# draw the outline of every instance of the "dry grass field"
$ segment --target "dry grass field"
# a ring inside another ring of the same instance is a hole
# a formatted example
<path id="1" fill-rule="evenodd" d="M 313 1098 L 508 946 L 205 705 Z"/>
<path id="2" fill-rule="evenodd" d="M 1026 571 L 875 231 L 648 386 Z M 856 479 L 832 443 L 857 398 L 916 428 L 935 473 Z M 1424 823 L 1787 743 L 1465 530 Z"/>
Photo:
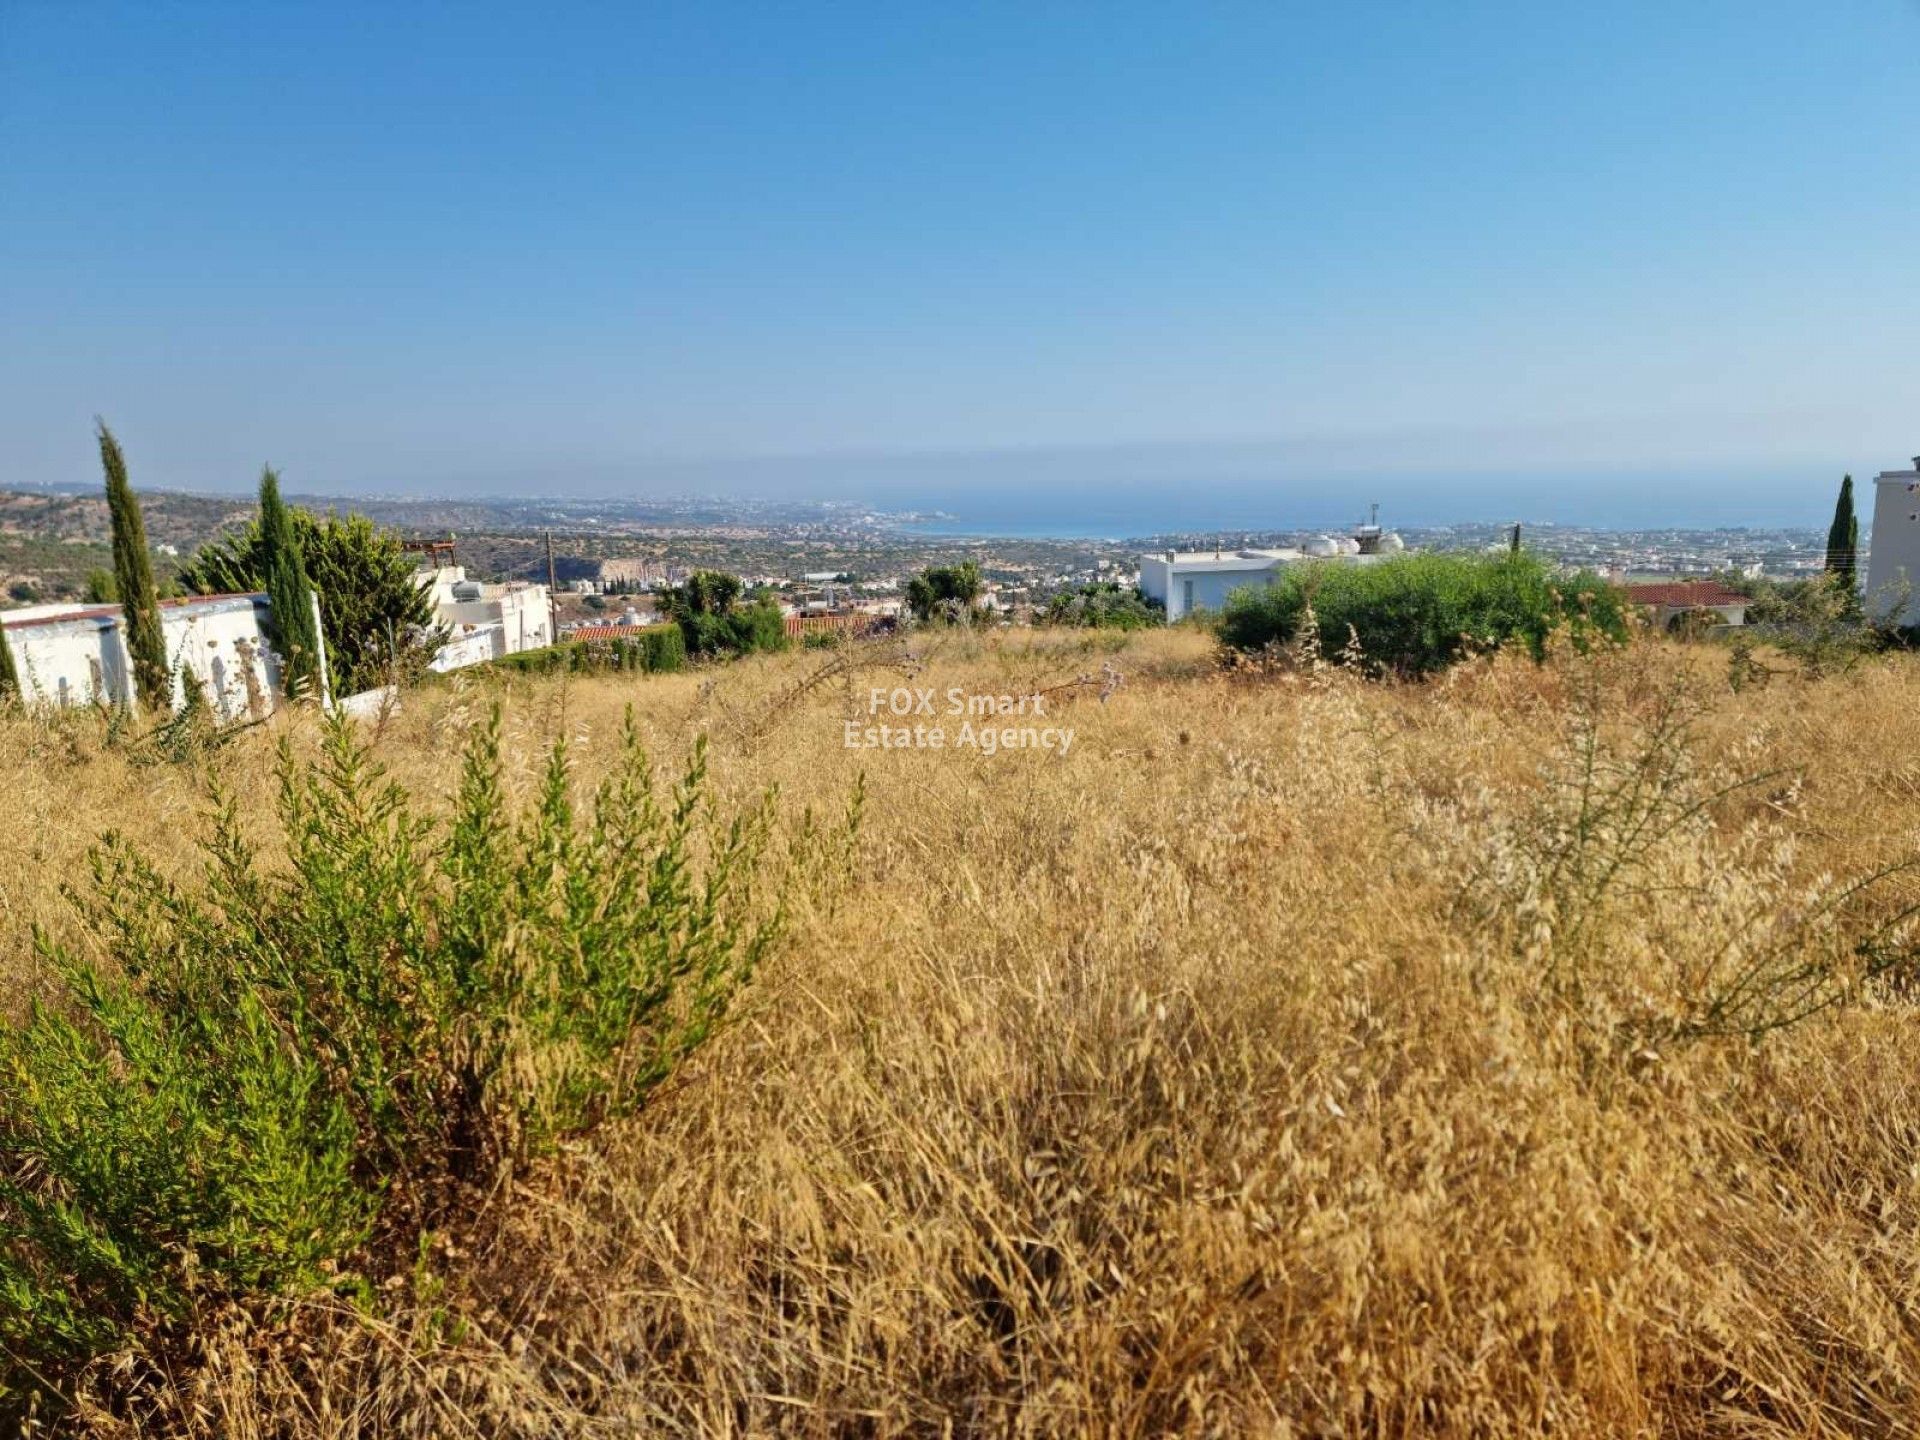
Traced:
<path id="1" fill-rule="evenodd" d="M 857 652 L 865 668 L 817 678 L 833 657 L 812 651 L 678 676 L 453 684 L 416 693 L 377 732 L 375 752 L 417 794 L 449 794 L 462 739 L 503 695 L 516 784 L 530 790 L 548 740 L 573 734 L 590 779 L 630 702 L 663 765 L 707 731 L 718 790 L 731 799 L 777 783 L 783 816 L 839 814 L 865 773 L 861 859 L 850 877 L 799 877 L 792 931 L 719 1034 L 639 1114 L 494 1193 L 387 1282 L 374 1315 L 325 1296 L 273 1311 L 211 1311 L 166 1363 L 125 1358 L 95 1393 L 144 1372 L 138 1399 L 79 1417 L 100 1433 L 328 1437 L 388 1435 L 1906 1435 L 1920 1428 L 1920 1021 L 1900 965 L 1920 878 L 1896 867 L 1920 853 L 1920 665 L 1901 657 L 1735 691 L 1722 650 L 1646 642 L 1609 656 L 1481 659 L 1420 687 L 1366 682 L 1339 670 L 1225 673 L 1200 635 L 1167 631 L 1123 640 L 1059 634 L 930 638 Z M 0 728 L 0 974 L 12 1005 L 45 983 L 28 931 L 72 925 L 59 889 L 110 825 L 187 877 L 206 796 L 193 766 L 139 763 L 92 722 L 11 719 Z M 1049 721 L 1077 732 L 1068 754 L 846 748 L 872 685 L 1049 695 Z M 215 752 L 208 766 L 270 818 L 272 738 L 251 733 Z"/>

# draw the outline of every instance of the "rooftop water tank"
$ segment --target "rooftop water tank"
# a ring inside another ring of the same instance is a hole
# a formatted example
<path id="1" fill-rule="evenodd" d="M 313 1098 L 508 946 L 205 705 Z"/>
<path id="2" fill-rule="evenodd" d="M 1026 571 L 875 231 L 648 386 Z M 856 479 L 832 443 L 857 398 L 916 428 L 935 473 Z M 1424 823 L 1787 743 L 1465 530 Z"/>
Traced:
<path id="1" fill-rule="evenodd" d="M 451 588 L 451 594 L 454 601 L 465 603 L 480 601 L 483 595 L 483 587 L 478 581 L 463 580 L 455 583 Z"/>

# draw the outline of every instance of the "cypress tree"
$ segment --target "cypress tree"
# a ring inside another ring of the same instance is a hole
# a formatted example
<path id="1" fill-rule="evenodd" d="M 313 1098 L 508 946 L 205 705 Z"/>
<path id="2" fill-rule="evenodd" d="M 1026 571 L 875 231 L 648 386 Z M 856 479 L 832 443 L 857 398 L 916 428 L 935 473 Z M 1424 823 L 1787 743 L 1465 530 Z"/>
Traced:
<path id="1" fill-rule="evenodd" d="M 1859 536 L 1858 522 L 1854 509 L 1852 480 L 1850 474 L 1843 477 L 1827 542 L 1824 568 L 1838 586 L 1851 595 L 1855 587 Z"/>
<path id="2" fill-rule="evenodd" d="M 280 496 L 277 474 L 269 467 L 263 469 L 260 486 L 261 540 L 272 623 L 282 659 L 284 685 L 290 697 L 317 693 L 320 648 L 313 616 L 312 589 L 290 512 Z"/>
<path id="3" fill-rule="evenodd" d="M 128 650 L 131 657 L 137 696 L 145 708 L 171 709 L 173 678 L 167 659 L 157 597 L 139 504 L 131 488 L 121 447 L 104 422 L 96 422 L 111 523 L 115 581 L 125 612 Z"/>

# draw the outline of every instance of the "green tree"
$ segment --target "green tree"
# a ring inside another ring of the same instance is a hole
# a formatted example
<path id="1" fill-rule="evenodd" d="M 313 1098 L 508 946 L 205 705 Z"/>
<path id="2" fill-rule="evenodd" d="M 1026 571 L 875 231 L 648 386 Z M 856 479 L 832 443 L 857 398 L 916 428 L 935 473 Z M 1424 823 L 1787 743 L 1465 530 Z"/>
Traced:
<path id="1" fill-rule="evenodd" d="M 263 469 L 259 492 L 260 512 L 259 525 L 272 626 L 281 654 L 284 686 L 291 697 L 318 694 L 320 677 L 320 642 L 313 616 L 312 588 L 288 509 L 280 495 L 277 474 L 269 467 Z"/>
<path id="2" fill-rule="evenodd" d="M 318 517 L 299 506 L 286 509 L 309 581 L 322 599 L 322 627 L 333 688 L 338 695 L 354 694 L 384 684 L 394 673 L 408 674 L 424 666 L 446 637 L 433 626 L 430 596 L 415 580 L 415 567 L 396 535 L 360 515 Z M 257 520 L 202 547 L 181 570 L 184 587 L 197 594 L 252 593 L 268 588 L 269 560 L 263 527 Z"/>
<path id="3" fill-rule="evenodd" d="M 1852 478 L 1849 474 L 1843 477 L 1827 542 L 1824 568 L 1836 585 L 1849 595 L 1855 591 L 1859 538 L 1859 528 L 1854 506 Z"/>
<path id="4" fill-rule="evenodd" d="M 969 619 L 983 589 L 977 562 L 969 560 L 955 565 L 928 568 L 908 581 L 905 597 L 909 608 L 916 618 L 923 621 L 941 619 L 958 622 Z"/>
<path id="5" fill-rule="evenodd" d="M 697 571 L 682 586 L 671 588 L 661 596 L 661 610 L 681 628 L 686 652 L 692 656 L 738 654 L 786 649 L 788 643 L 779 605 L 765 596 L 741 605 L 743 585 L 738 577 L 718 571 Z"/>
<path id="6" fill-rule="evenodd" d="M 738 577 L 721 572 L 701 570 L 691 575 L 685 585 L 671 589 L 666 593 L 665 604 L 669 614 L 724 615 L 733 609 L 743 590 L 743 583 Z"/>
<path id="7" fill-rule="evenodd" d="M 81 596 L 85 602 L 91 604 L 107 604 L 118 603 L 120 597 L 117 583 L 111 570 L 95 569 L 87 575 Z"/>
<path id="8" fill-rule="evenodd" d="M 96 422 L 111 524 L 115 585 L 125 612 L 128 645 L 138 698 L 147 709 L 171 708 L 173 677 L 167 659 L 157 595 L 140 507 L 129 482 L 123 452 L 105 422 Z"/>

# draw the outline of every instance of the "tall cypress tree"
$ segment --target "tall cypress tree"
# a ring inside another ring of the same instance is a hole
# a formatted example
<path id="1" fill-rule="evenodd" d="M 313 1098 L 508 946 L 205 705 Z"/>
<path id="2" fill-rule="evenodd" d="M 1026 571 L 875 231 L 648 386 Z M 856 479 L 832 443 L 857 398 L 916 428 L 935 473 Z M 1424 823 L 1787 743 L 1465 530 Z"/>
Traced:
<path id="1" fill-rule="evenodd" d="M 145 708 L 171 709 L 173 682 L 167 658 L 157 596 L 140 508 L 131 488 L 121 447 L 104 422 L 96 422 L 111 523 L 115 581 L 123 604 L 137 696 Z"/>
<path id="2" fill-rule="evenodd" d="M 282 658 L 284 686 L 291 697 L 317 693 L 320 649 L 313 613 L 312 589 L 290 512 L 280 496 L 277 473 L 267 466 L 260 481 L 261 534 L 266 585 L 275 635 Z"/>
<path id="3" fill-rule="evenodd" d="M 1824 569 L 1850 595 L 1855 587 L 1859 537 L 1859 527 L 1854 508 L 1852 480 L 1850 474 L 1843 477 L 1827 542 Z"/>

